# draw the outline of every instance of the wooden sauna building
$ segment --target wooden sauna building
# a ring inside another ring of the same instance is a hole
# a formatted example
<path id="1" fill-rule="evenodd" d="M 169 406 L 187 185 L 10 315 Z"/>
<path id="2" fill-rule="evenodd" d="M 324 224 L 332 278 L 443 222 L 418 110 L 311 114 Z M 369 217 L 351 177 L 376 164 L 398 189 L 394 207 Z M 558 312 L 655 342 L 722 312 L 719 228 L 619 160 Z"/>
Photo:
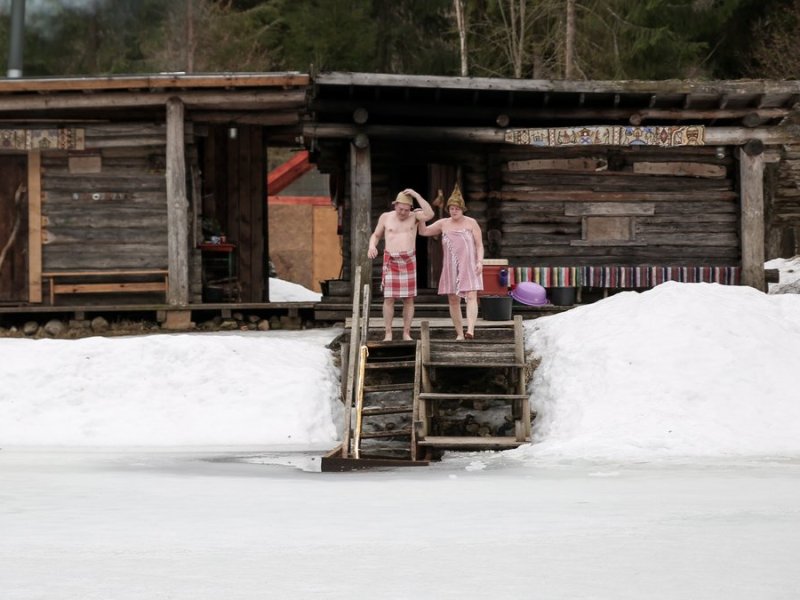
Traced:
<path id="1" fill-rule="evenodd" d="M 204 75 L 168 74 L 141 76 L 2 80 L 0 91 L 0 312 L 50 312 L 104 308 L 119 311 L 137 308 L 159 309 L 164 319 L 175 317 L 176 325 L 189 317 L 192 308 L 220 305 L 269 305 L 268 270 L 267 147 L 298 145 L 309 80 L 307 75 L 292 73 Z"/>
<path id="2" fill-rule="evenodd" d="M 800 254 L 800 128 L 796 111 L 800 90 L 798 81 L 642 82 L 547 81 L 345 73 L 229 73 L 2 80 L 0 91 L 0 314 L 153 310 L 180 327 L 196 309 L 281 308 L 270 300 L 268 259 L 270 222 L 267 154 L 273 146 L 308 150 L 308 161 L 330 177 L 330 193 L 342 242 L 342 277 L 325 282 L 323 301 L 309 308 L 318 321 L 342 321 L 351 313 L 352 279 L 357 265 L 378 284 L 381 266 L 367 259 L 368 238 L 380 212 L 388 210 L 398 191 L 411 186 L 431 200 L 441 188 L 446 198 L 458 181 L 470 214 L 482 224 L 487 258 L 508 262 L 512 281 L 534 280 L 548 287 L 577 288 L 586 300 L 617 289 L 645 289 L 666 280 L 714 282 L 765 287 L 764 259 Z M 417 239 L 420 317 L 427 298 L 442 317 L 447 312 L 435 295 L 441 260 L 438 240 Z M 277 207 L 273 219 L 286 219 Z"/>
<path id="3" fill-rule="evenodd" d="M 446 199 L 458 181 L 470 214 L 481 223 L 487 258 L 506 259 L 516 280 L 534 280 L 548 287 L 575 287 L 590 293 L 622 289 L 645 289 L 667 280 L 747 285 L 765 290 L 764 259 L 800 253 L 800 131 L 795 110 L 800 94 L 800 83 L 761 81 L 690 82 L 684 81 L 546 81 L 323 72 L 312 80 L 308 122 L 303 126 L 304 142 L 321 171 L 331 174 L 337 202 L 343 207 L 344 282 L 331 282 L 316 315 L 321 319 L 343 319 L 349 311 L 350 278 L 358 265 L 378 283 L 381 266 L 367 257 L 368 239 L 380 213 L 389 209 L 397 191 L 412 186 L 430 201 L 441 188 Z M 441 260 L 437 240 L 417 239 L 419 287 L 436 288 Z"/>

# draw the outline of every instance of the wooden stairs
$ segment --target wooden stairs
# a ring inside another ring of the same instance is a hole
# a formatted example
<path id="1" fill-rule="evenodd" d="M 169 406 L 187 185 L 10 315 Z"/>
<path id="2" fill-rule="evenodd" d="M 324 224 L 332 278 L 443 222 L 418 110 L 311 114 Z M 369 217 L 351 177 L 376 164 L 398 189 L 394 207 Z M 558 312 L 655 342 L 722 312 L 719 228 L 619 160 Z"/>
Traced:
<path id="1" fill-rule="evenodd" d="M 368 310 L 371 290 L 365 284 L 362 295 L 354 294 L 349 343 L 342 345 L 342 354 L 344 416 L 342 443 L 322 458 L 322 471 L 345 471 L 379 467 L 424 466 L 447 450 L 509 449 L 530 442 L 531 423 L 524 352 L 522 318 L 518 315 L 511 325 L 505 323 L 478 328 L 475 340 L 455 341 L 451 326 L 433 328 L 427 320 L 420 322 L 420 340 L 384 342 L 374 338 L 382 337 L 382 328 L 370 332 Z"/>

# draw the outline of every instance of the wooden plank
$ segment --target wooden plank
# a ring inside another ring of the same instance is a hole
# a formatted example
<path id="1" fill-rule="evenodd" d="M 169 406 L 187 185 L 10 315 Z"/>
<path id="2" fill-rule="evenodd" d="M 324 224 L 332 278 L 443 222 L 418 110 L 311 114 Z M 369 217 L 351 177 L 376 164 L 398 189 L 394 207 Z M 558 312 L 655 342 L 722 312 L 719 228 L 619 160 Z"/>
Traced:
<path id="1" fill-rule="evenodd" d="M 338 456 L 326 456 L 321 459 L 321 468 L 322 472 L 343 472 L 369 469 L 374 468 L 413 467 L 429 465 L 429 461 L 423 460 L 414 460 L 366 458 L 361 458 L 357 459 L 353 458 Z"/>
<path id="2" fill-rule="evenodd" d="M 424 439 L 419 441 L 419 445 L 424 446 L 459 449 L 480 448 L 514 448 L 519 446 L 526 442 L 519 441 L 514 437 L 476 437 L 442 436 L 428 436 Z"/>
<path id="3" fill-rule="evenodd" d="M 601 204 L 588 203 L 566 204 L 564 210 L 564 216 L 630 216 L 653 215 L 655 212 L 655 203 L 649 202 L 634 203 L 618 202 L 610 202 Z"/>
<path id="4" fill-rule="evenodd" d="M 98 154 L 93 155 L 77 156 L 70 156 L 68 160 L 68 165 L 69 173 L 74 174 L 79 174 L 100 173 L 102 170 L 102 157 Z"/>
<path id="5" fill-rule="evenodd" d="M 530 441 L 531 432 L 530 401 L 527 392 L 526 369 L 521 367 L 518 372 L 518 384 L 517 391 L 519 395 L 523 396 L 519 403 L 520 407 L 519 413 L 521 422 L 521 430 L 517 435 L 518 441 Z M 514 320 L 515 348 L 515 352 L 518 362 L 525 363 L 524 338 L 524 329 L 521 315 L 515 315 Z"/>
<path id="6" fill-rule="evenodd" d="M 87 91 L 110 90 L 126 90 L 144 88 L 167 89 L 210 88 L 271 87 L 281 88 L 295 86 L 306 86 L 309 82 L 309 75 L 288 72 L 269 74 L 230 73 L 224 74 L 203 74 L 199 75 L 179 73 L 146 75 L 65 77 L 45 78 L 5 79 L 0 82 L 0 90 L 7 92 L 83 90 Z"/>
<path id="7" fill-rule="evenodd" d="M 166 177 L 167 197 L 167 218 L 169 233 L 168 237 L 169 279 L 170 288 L 167 297 L 167 302 L 172 305 L 186 305 L 189 299 L 188 220 L 188 202 L 186 184 L 186 175 L 184 137 L 184 104 L 179 100 L 171 97 L 167 102 L 167 173 Z"/>
<path id="8" fill-rule="evenodd" d="M 764 218 L 764 162 L 762 154 L 751 156 L 740 150 L 741 212 L 742 283 L 766 292 L 766 287 L 764 271 L 765 250 L 764 243 L 765 239 Z"/>
<path id="9" fill-rule="evenodd" d="M 431 367 L 458 368 L 467 368 L 471 369 L 480 368 L 496 368 L 501 367 L 520 368 L 524 366 L 524 363 L 520 363 L 515 360 L 511 361 L 497 361 L 474 363 L 469 363 L 458 361 L 436 361 L 432 360 L 428 362 L 423 362 L 423 366 Z"/>
<path id="10" fill-rule="evenodd" d="M 75 244 L 94 244 L 143 243 L 166 245 L 167 241 L 167 233 L 166 224 L 162 223 L 152 227 L 116 227 L 105 229 L 75 227 L 71 228 L 49 226 L 43 229 L 41 242 L 45 245 L 68 243 Z"/>
<path id="11" fill-rule="evenodd" d="M 315 167 L 309 161 L 309 152 L 304 150 L 296 153 L 288 160 L 268 173 L 267 180 L 267 190 L 270 195 L 274 195 L 278 194 L 289 185 L 303 175 Z"/>
<path id="12" fill-rule="evenodd" d="M 434 401 L 447 400 L 503 400 L 516 401 L 522 399 L 526 399 L 528 395 L 522 394 L 502 394 L 498 393 L 494 394 L 474 393 L 421 393 L 419 398 L 426 400 Z"/>
<path id="13" fill-rule="evenodd" d="M 159 282 L 140 282 L 106 283 L 78 283 L 53 284 L 53 293 L 57 294 L 108 293 L 145 292 L 165 292 L 167 287 L 167 283 L 163 281 Z"/>
<path id="14" fill-rule="evenodd" d="M 583 218 L 583 224 L 582 239 L 589 242 L 610 241 L 617 242 L 632 241 L 634 234 L 633 221 L 631 217 L 619 216 L 587 216 Z"/>
<path id="15" fill-rule="evenodd" d="M 110 276 L 135 275 L 167 275 L 169 270 L 163 269 L 137 269 L 133 270 L 123 269 L 112 269 L 108 270 L 94 270 L 72 271 L 46 271 L 41 274 L 45 277 L 70 277 L 93 276 Z"/>
<path id="16" fill-rule="evenodd" d="M 533 159 L 518 161 L 510 161 L 508 164 L 508 170 L 513 172 L 520 171 L 553 170 L 564 171 L 583 171 L 594 172 L 607 167 L 607 160 L 602 158 L 563 158 L 561 159 Z"/>
<path id="17" fill-rule="evenodd" d="M 42 233 L 41 218 L 42 214 L 41 183 L 41 154 L 39 150 L 33 150 L 28 153 L 28 179 L 27 183 L 28 191 L 28 300 L 32 303 L 42 303 Z"/>
<path id="18" fill-rule="evenodd" d="M 510 191 L 505 190 L 485 193 L 486 197 L 498 200 L 533 202 L 539 201 L 566 202 L 629 202 L 633 203 L 650 202 L 685 202 L 695 200 L 699 202 L 720 201 L 728 201 L 732 202 L 738 199 L 736 192 L 732 190 L 715 191 L 703 190 L 694 190 L 663 192 L 659 191 L 605 191 L 599 192 L 581 190 L 529 191 Z"/>
<path id="19" fill-rule="evenodd" d="M 352 318 L 353 326 L 350 327 L 349 354 L 346 391 L 344 399 L 344 422 L 342 438 L 342 457 L 346 458 L 350 455 L 351 423 L 352 406 L 354 397 L 355 379 L 355 373 L 358 361 L 357 357 L 360 344 L 358 323 L 361 315 L 360 295 L 358 291 L 361 285 L 361 269 L 359 265 L 355 270 L 353 279 L 354 285 L 353 291 Z"/>
<path id="20" fill-rule="evenodd" d="M 728 172 L 724 165 L 688 162 L 637 162 L 633 164 L 633 172 L 639 174 L 662 175 L 671 175 L 681 177 L 693 177 L 724 178 Z"/>
<path id="21" fill-rule="evenodd" d="M 53 95 L 17 95 L 0 97 L 0 111 L 27 110 L 44 110 L 112 107 L 118 109 L 162 106 L 173 99 L 177 99 L 190 109 L 201 108 L 217 109 L 220 105 L 230 109 L 251 109 L 264 111 L 300 108 L 304 107 L 306 91 L 302 90 L 258 91 L 197 91 L 133 93 L 108 93 L 100 92 L 93 94 L 77 93 L 65 93 Z"/>
<path id="22" fill-rule="evenodd" d="M 410 453 L 411 460 L 417 460 L 418 456 L 418 448 L 417 439 L 420 434 L 424 437 L 425 431 L 416 425 L 422 421 L 421 412 L 421 406 L 424 404 L 420 402 L 422 367 L 422 340 L 417 340 L 415 347 L 415 368 L 412 399 L 412 421 L 410 447 Z"/>

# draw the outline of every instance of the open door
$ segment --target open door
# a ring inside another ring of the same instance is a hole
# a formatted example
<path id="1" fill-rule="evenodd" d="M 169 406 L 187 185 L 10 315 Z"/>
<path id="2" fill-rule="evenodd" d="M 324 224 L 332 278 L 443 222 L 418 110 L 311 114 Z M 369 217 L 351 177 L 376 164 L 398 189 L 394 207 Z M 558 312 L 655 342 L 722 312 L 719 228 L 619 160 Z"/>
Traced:
<path id="1" fill-rule="evenodd" d="M 25 156 L 15 155 L 0 155 L 0 302 L 9 304 L 28 301 L 27 274 L 28 211 L 27 200 L 27 164 Z"/>

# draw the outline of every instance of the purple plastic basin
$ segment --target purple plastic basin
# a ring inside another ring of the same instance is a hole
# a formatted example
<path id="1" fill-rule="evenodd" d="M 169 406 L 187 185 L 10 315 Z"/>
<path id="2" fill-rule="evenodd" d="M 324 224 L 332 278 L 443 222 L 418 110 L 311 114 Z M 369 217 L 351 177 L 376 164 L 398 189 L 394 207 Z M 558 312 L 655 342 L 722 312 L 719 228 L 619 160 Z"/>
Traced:
<path id="1" fill-rule="evenodd" d="M 533 306 L 543 305 L 548 303 L 545 288 L 534 282 L 520 282 L 515 287 L 511 293 L 513 299 L 522 304 Z"/>

